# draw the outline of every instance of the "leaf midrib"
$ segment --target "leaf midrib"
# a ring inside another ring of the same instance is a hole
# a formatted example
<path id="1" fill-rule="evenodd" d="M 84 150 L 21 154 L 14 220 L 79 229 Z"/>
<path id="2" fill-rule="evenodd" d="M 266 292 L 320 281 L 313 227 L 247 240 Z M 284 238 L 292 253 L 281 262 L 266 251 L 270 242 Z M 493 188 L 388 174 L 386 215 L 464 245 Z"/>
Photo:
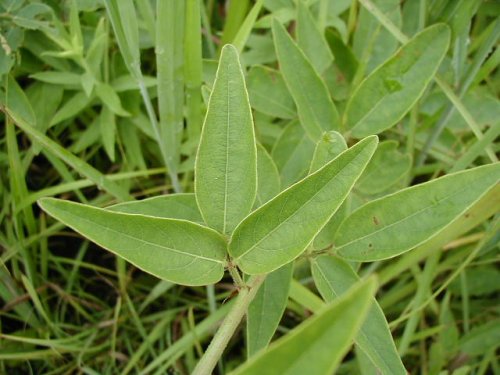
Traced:
<path id="1" fill-rule="evenodd" d="M 468 188 L 468 186 L 456 191 L 452 194 L 445 197 L 437 200 L 437 202 L 431 202 L 431 204 L 421 209 L 416 211 L 410 215 L 402 218 L 381 228 L 367 234 L 363 236 L 341 245 L 336 249 L 339 251 L 343 249 L 343 248 L 352 244 L 356 242 L 361 241 L 382 231 L 384 231 L 404 221 L 408 220 L 417 215 L 440 204 L 442 202 L 452 198 L 461 193 Z M 460 213 L 466 211 L 467 209 L 474 202 L 470 202 L 464 209 L 460 211 Z M 459 216 L 459 214 L 455 216 Z"/>
<path id="2" fill-rule="evenodd" d="M 128 238 L 130 238 L 139 242 L 142 242 L 147 245 L 151 245 L 169 251 L 179 254 L 197 259 L 200 259 L 212 262 L 223 264 L 224 262 L 213 258 L 209 258 L 191 253 L 187 253 L 177 249 L 164 246 L 164 245 L 153 243 L 155 242 L 150 242 L 143 239 L 139 239 L 125 232 L 121 232 L 113 228 L 104 226 L 100 224 L 97 224 L 91 220 L 74 214 L 70 212 L 66 213 L 70 215 L 79 219 L 100 227 L 112 232 L 119 234 Z M 72 225 L 67 225 L 75 229 Z"/>
<path id="3" fill-rule="evenodd" d="M 235 259 L 241 259 L 251 251 L 253 250 L 259 245 L 266 239 L 280 228 L 300 211 L 314 199 L 317 195 L 321 193 L 330 182 L 342 172 L 361 155 L 361 152 L 352 159 L 344 168 L 342 168 L 335 174 L 324 184 L 320 190 L 319 190 L 311 197 L 305 202 L 291 215 L 270 231 L 246 251 Z M 351 189 L 350 188 L 340 202 L 339 206 L 343 201 Z M 354 181 L 351 185 L 351 188 L 354 184 Z M 333 211 L 332 215 L 335 213 Z"/>

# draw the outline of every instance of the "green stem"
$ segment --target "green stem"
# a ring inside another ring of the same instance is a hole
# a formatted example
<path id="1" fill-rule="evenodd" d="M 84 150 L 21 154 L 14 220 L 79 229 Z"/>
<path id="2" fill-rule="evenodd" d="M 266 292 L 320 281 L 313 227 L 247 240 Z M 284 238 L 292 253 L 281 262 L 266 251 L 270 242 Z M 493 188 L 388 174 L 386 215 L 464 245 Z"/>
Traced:
<path id="1" fill-rule="evenodd" d="M 241 289 L 233 307 L 222 323 L 203 356 L 192 373 L 192 375 L 210 375 L 215 367 L 218 361 L 222 355 L 227 345 L 248 309 L 249 305 L 255 296 L 259 288 L 267 275 L 259 275 L 251 278 L 245 288 Z"/>

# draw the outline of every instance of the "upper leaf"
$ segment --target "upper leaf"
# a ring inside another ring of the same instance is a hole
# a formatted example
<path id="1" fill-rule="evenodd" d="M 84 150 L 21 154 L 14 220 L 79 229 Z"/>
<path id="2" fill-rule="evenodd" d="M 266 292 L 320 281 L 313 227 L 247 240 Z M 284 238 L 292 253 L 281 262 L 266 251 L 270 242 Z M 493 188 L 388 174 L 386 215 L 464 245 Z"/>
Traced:
<path id="1" fill-rule="evenodd" d="M 333 130 L 338 130 L 340 126 L 339 116 L 335 106 L 330 97 L 327 87 L 318 75 L 311 63 L 283 27 L 277 20 L 273 20 L 272 28 L 275 46 L 278 59 L 283 77 L 297 106 L 298 114 L 302 125 L 311 139 L 316 141 L 320 138 L 324 131 Z"/>
<path id="2" fill-rule="evenodd" d="M 161 218 L 112 212 L 102 209 L 73 202 L 49 198 L 39 200 L 40 207 L 49 214 L 102 247 L 125 259 L 144 271 L 165 280 L 184 285 L 205 285 L 215 283 L 223 277 L 226 244 L 224 240 L 217 232 L 197 224 L 182 220 Z"/>
<path id="3" fill-rule="evenodd" d="M 234 228 L 251 210 L 256 197 L 257 183 L 257 155 L 252 116 L 243 74 L 235 47 L 227 44 L 222 50 L 219 66 L 211 95 L 203 128 L 195 166 L 195 189 L 196 197 L 200 210 L 205 221 L 208 225 L 222 233 L 230 233 Z"/>
<path id="4" fill-rule="evenodd" d="M 306 374 L 323 375 L 333 374 L 339 363 L 351 345 L 352 341 L 363 321 L 372 302 L 375 289 L 375 280 L 372 278 L 360 283 L 346 294 L 333 303 L 329 305 L 286 335 L 275 342 L 266 351 L 262 351 L 232 373 L 230 375 L 302 375 Z"/>
<path id="5" fill-rule="evenodd" d="M 375 150 L 378 142 L 376 137 L 368 137 L 357 144 L 320 169 L 284 191 L 251 214 L 240 223 L 233 233 L 229 247 L 229 251 L 237 265 L 245 272 L 249 274 L 258 274 L 270 272 L 291 261 L 301 254 L 316 235 L 332 216 L 344 200 L 371 157 Z"/>
<path id="6" fill-rule="evenodd" d="M 399 50 L 388 60 L 365 79 L 354 93 L 349 102 L 345 114 L 345 126 L 351 130 L 353 136 L 359 138 L 372 134 L 376 134 L 392 126 L 401 119 L 423 93 L 427 85 L 433 77 L 439 66 L 449 46 L 450 30 L 446 24 L 437 24 L 429 27 L 417 35 Z"/>
<path id="7" fill-rule="evenodd" d="M 337 232 L 335 243 L 338 248 L 338 254 L 347 259 L 358 261 L 372 261 L 394 257 L 419 245 L 438 233 L 463 213 L 483 196 L 500 179 L 500 164 L 492 164 L 449 175 L 420 185 L 408 188 L 368 203 L 354 212 L 342 223 Z"/>

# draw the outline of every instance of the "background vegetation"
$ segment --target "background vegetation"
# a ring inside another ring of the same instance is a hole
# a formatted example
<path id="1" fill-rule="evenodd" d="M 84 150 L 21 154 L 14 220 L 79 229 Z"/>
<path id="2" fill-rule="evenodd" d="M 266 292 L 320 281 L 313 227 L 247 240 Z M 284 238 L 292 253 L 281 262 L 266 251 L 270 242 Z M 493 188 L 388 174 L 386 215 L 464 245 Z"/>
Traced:
<path id="1" fill-rule="evenodd" d="M 342 116 L 347 102 L 361 82 L 405 42 L 426 27 L 442 21 L 451 27 L 451 43 L 434 79 L 404 117 L 378 135 L 385 143 L 371 172 L 380 178 L 362 177 L 350 199 L 351 208 L 394 191 L 456 171 L 497 161 L 500 126 L 499 69 L 500 4 L 496 1 L 462 0 L 369 0 L 159 1 L 80 0 L 56 1 L 1 0 L 0 5 L 0 103 L 4 112 L 0 134 L 0 299 L 0 373 L 91 374 L 191 372 L 220 319 L 227 313 L 235 290 L 230 276 L 214 287 L 184 287 L 161 281 L 113 257 L 41 212 L 36 203 L 39 198 L 55 196 L 98 206 L 174 192 L 192 192 L 195 153 L 221 47 L 231 42 L 241 51 L 258 140 L 271 156 L 278 169 L 282 189 L 308 174 L 315 147 L 308 135 L 312 130 L 298 126 L 297 107 L 281 75 L 270 27 L 275 18 L 289 29 L 321 78 Z M 361 276 L 378 273 L 380 286 L 377 298 L 389 322 L 398 350 L 409 373 L 500 374 L 498 347 L 500 340 L 498 293 L 499 286 L 497 221 L 488 219 L 499 211 L 500 198 L 498 187 L 474 206 L 469 220 L 459 223 L 449 232 L 396 259 L 371 263 L 358 269 Z M 275 337 L 279 337 L 313 314 L 323 303 L 313 286 L 307 263 L 298 260 L 284 314 Z M 242 328 L 232 340 L 218 371 L 224 374 L 245 360 L 245 332 Z M 343 362 L 337 373 L 372 373 L 366 358 L 353 352 Z M 388 76 L 384 83 L 391 90 L 398 90 L 398 81 Z"/>

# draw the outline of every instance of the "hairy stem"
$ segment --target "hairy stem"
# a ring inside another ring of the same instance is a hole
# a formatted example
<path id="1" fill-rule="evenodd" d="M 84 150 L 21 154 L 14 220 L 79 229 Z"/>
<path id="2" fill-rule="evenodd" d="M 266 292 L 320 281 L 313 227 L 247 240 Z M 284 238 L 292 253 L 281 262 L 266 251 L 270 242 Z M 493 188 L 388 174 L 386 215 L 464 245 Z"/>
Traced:
<path id="1" fill-rule="evenodd" d="M 218 361 L 222 355 L 228 343 L 248 309 L 248 307 L 265 278 L 267 275 L 259 275 L 253 277 L 248 281 L 247 286 L 241 289 L 238 295 L 235 303 L 232 309 L 226 317 L 210 343 L 205 353 L 191 375 L 210 375 L 215 367 Z"/>

